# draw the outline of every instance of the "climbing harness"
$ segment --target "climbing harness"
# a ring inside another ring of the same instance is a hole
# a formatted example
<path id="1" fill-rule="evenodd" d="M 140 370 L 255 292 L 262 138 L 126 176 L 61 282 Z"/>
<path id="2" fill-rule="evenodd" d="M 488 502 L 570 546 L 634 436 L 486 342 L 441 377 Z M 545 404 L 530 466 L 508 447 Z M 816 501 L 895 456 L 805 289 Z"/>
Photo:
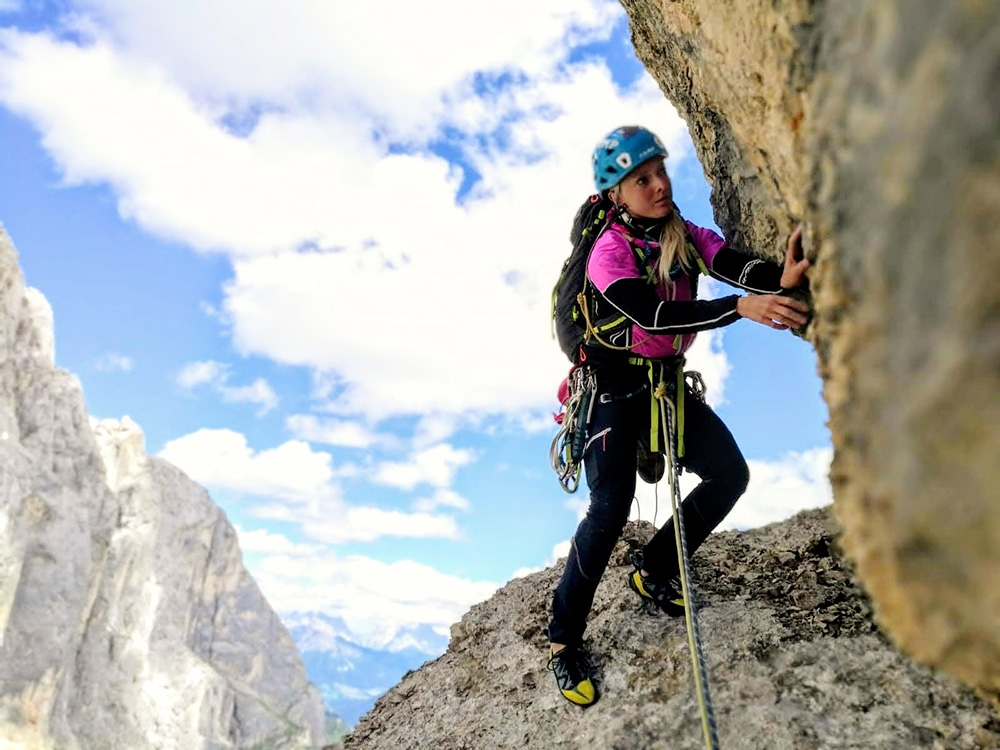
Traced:
<path id="1" fill-rule="evenodd" d="M 683 406 L 685 375 L 681 364 L 677 383 L 676 404 L 670 399 L 667 384 L 661 379 L 654 391 L 654 401 L 659 402 L 661 424 L 668 443 L 668 471 L 675 536 L 684 604 L 687 635 L 697 697 L 706 749 L 719 750 L 719 743 L 700 637 L 682 513 L 679 501 L 679 457 L 683 455 Z M 700 373 L 688 372 L 692 393 L 704 401 L 705 385 Z"/>
<path id="2" fill-rule="evenodd" d="M 558 478 L 560 485 L 568 493 L 574 493 L 579 486 L 582 464 L 597 385 L 593 369 L 585 366 L 576 366 L 571 372 L 568 379 L 568 397 L 563 404 L 563 411 L 555 416 L 560 427 L 553 439 L 550 448 L 550 463 Z"/>

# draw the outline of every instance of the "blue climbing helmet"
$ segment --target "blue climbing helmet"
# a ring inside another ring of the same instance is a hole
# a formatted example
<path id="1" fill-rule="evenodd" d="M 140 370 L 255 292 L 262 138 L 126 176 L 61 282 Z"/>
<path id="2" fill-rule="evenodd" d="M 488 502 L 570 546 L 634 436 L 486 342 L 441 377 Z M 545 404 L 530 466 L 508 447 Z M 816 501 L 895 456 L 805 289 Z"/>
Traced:
<path id="1" fill-rule="evenodd" d="M 667 151 L 657 136 L 647 129 L 639 126 L 622 126 L 610 132 L 596 147 L 593 156 L 594 179 L 597 190 L 602 193 L 616 185 L 638 166 L 654 156 L 667 157 Z"/>

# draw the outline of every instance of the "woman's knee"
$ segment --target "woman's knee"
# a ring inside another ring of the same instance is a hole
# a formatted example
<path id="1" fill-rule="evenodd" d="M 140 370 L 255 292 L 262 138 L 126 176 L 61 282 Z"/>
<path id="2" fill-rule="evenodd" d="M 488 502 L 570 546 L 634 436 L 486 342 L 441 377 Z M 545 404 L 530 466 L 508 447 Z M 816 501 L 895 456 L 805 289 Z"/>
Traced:
<path id="1" fill-rule="evenodd" d="M 730 482 L 732 489 L 735 493 L 737 498 L 743 495 L 747 488 L 750 480 L 750 471 L 747 463 L 740 455 L 740 460 L 733 465 L 730 474 Z"/>
<path id="2" fill-rule="evenodd" d="M 602 501 L 592 502 L 587 514 L 590 523 L 595 532 L 601 535 L 613 535 L 616 540 L 620 535 L 626 524 L 631 506 L 631 498 L 624 502 L 621 498 L 606 498 Z"/>

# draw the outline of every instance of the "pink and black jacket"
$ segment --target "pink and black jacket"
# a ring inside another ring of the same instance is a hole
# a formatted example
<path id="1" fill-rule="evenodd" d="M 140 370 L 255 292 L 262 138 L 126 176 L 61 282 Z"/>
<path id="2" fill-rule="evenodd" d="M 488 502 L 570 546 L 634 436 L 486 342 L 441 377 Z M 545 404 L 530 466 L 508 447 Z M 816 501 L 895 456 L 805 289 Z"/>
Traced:
<path id="1" fill-rule="evenodd" d="M 619 221 L 614 221 L 595 241 L 587 263 L 587 276 L 595 292 L 592 322 L 603 340 L 614 346 L 613 350 L 592 339 L 584 346 L 585 358 L 595 363 L 625 360 L 629 357 L 660 359 L 682 355 L 694 340 L 697 332 L 727 325 L 741 318 L 736 309 L 738 295 L 733 295 L 714 300 L 697 300 L 698 268 L 688 273 L 678 267 L 671 273 L 673 284 L 650 283 L 659 256 L 659 243 L 642 238 Z M 701 260 L 702 270 L 715 278 L 750 292 L 777 294 L 782 292 L 779 282 L 782 270 L 777 264 L 748 256 L 731 249 L 717 233 L 685 220 L 687 239 Z"/>

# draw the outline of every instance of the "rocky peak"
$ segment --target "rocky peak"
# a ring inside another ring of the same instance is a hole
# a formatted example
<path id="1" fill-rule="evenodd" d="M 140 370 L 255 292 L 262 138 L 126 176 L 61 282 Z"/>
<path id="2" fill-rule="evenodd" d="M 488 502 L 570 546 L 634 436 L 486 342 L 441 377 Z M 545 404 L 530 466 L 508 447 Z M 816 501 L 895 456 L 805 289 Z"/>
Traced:
<path id="1" fill-rule="evenodd" d="M 146 456 L 142 431 L 128 418 L 91 424 L 77 379 L 53 366 L 52 312 L 41 293 L 25 289 L 12 243 L 0 228 L 0 746 L 29 750 L 55 748 L 294 748 L 317 747 L 323 739 L 323 707 L 317 691 L 306 679 L 303 663 L 289 635 L 242 564 L 235 531 L 204 490 L 167 462 Z"/>
<path id="2" fill-rule="evenodd" d="M 1000 746 L 1000 722 L 985 702 L 955 681 L 909 660 L 890 645 L 873 624 L 870 608 L 841 552 L 830 508 L 803 512 L 789 521 L 746 532 L 714 533 L 696 554 L 693 563 L 703 644 L 721 747 L 769 750 L 840 747 L 891 748 L 983 748 Z M 350 750 L 426 748 L 704 748 L 695 697 L 684 620 L 646 613 L 625 583 L 630 551 L 652 534 L 651 524 L 628 525 L 598 589 L 586 634 L 602 698 L 584 710 L 563 700 L 546 668 L 547 644 L 545 634 L 552 594 L 563 564 L 510 582 L 489 600 L 473 607 L 452 630 L 451 642 L 445 655 L 406 676 L 359 723 L 344 745 Z"/>

